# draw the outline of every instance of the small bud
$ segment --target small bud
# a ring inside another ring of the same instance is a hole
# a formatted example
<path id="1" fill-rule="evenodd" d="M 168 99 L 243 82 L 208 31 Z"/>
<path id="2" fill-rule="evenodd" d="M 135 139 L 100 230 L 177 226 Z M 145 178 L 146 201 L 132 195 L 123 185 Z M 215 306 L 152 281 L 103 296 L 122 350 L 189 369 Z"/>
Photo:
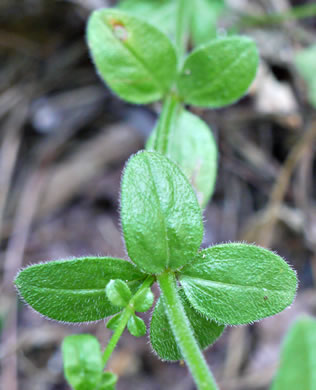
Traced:
<path id="1" fill-rule="evenodd" d="M 107 284 L 106 289 L 106 294 L 109 300 L 112 304 L 116 306 L 123 307 L 127 306 L 130 300 L 132 295 L 130 290 L 127 284 L 121 280 L 117 279 L 116 280 L 112 280 Z"/>
<path id="2" fill-rule="evenodd" d="M 134 315 L 130 317 L 130 318 L 127 325 L 129 331 L 133 336 L 138 337 L 144 336 L 146 333 L 146 326 L 143 320 L 135 315 Z"/>
<path id="3" fill-rule="evenodd" d="M 140 312 L 144 312 L 150 309 L 152 305 L 154 300 L 154 296 L 150 288 L 143 290 L 136 298 L 134 301 L 135 311 Z"/>

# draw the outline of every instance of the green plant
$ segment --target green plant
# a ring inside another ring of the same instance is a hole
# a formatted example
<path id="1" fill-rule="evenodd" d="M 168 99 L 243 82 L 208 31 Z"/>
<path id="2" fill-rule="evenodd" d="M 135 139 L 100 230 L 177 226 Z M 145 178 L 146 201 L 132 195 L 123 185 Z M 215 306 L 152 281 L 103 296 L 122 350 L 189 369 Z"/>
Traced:
<path id="1" fill-rule="evenodd" d="M 187 29 L 182 39 L 188 38 L 190 36 L 194 45 L 204 44 L 215 38 L 217 34 L 216 30 L 218 18 L 224 13 L 226 6 L 224 0 L 196 0 L 195 3 L 188 2 L 184 5 L 176 0 L 121 0 L 119 4 L 120 9 L 131 14 L 148 20 L 157 27 L 161 29 L 171 38 L 175 38 L 177 33 L 176 28 L 175 19 L 180 7 L 184 12 L 180 10 L 180 15 L 188 16 L 181 20 L 186 21 Z"/>
<path id="2" fill-rule="evenodd" d="M 102 372 L 126 326 L 135 337 L 146 334 L 146 324 L 134 313 L 148 311 L 153 304 L 152 283 L 159 283 L 161 295 L 154 308 L 150 328 L 150 339 L 155 352 L 164 360 L 185 359 L 199 390 L 211 390 L 217 387 L 201 351 L 213 343 L 223 332 L 225 325 L 246 324 L 277 313 L 292 303 L 296 292 L 297 282 L 295 273 L 281 257 L 263 248 L 242 243 L 223 244 L 200 250 L 203 236 L 202 210 L 212 195 L 216 175 L 217 151 L 215 142 L 204 122 L 184 109 L 184 104 L 215 108 L 230 104 L 242 97 L 255 77 L 258 61 L 256 46 L 251 39 L 244 37 L 222 38 L 198 47 L 184 59 L 186 29 L 190 14 L 189 3 L 179 0 L 177 4 L 177 25 L 174 44 L 163 32 L 141 19 L 119 10 L 109 9 L 95 11 L 88 21 L 87 38 L 92 58 L 100 75 L 116 94 L 126 101 L 139 104 L 163 100 L 163 108 L 155 130 L 147 146 L 149 150 L 140 152 L 130 158 L 124 170 L 121 193 L 121 220 L 127 252 L 132 262 L 108 257 L 93 257 L 55 261 L 31 266 L 18 273 L 15 283 L 23 299 L 37 311 L 50 318 L 65 322 L 89 322 L 113 316 L 106 325 L 114 332 L 102 355 L 96 340 L 90 336 L 72 336 L 64 341 L 63 349 L 66 377 L 75 390 L 87 390 L 113 388 L 115 380 L 108 372 L 105 379 Z M 101 381 L 112 381 L 108 386 Z"/>
<path id="3" fill-rule="evenodd" d="M 307 84 L 308 88 L 308 97 L 311 104 L 316 108 L 316 44 L 299 52 L 296 56 L 295 60 L 295 64 L 300 74 Z"/>
<path id="4" fill-rule="evenodd" d="M 279 368 L 270 390 L 294 390 L 298 389 L 305 390 L 311 390 L 316 388 L 316 321 L 312 317 L 306 316 L 300 316 L 293 324 L 286 335 L 281 352 L 281 359 Z"/>

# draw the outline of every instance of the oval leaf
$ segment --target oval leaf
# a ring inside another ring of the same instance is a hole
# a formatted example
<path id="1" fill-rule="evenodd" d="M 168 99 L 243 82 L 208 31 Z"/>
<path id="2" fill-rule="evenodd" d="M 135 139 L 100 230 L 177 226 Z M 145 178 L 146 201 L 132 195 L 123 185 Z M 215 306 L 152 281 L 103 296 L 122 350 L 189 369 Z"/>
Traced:
<path id="1" fill-rule="evenodd" d="M 135 315 L 132 315 L 129 320 L 127 326 L 129 331 L 133 336 L 138 337 L 144 336 L 146 333 L 146 326 L 143 320 Z"/>
<path id="2" fill-rule="evenodd" d="M 299 389 L 304 390 L 311 390 L 316 389 L 316 321 L 312 317 L 304 316 L 297 320 L 292 326 L 286 336 L 282 349 L 280 366 L 273 384 L 271 390 L 295 390 Z"/>
<path id="3" fill-rule="evenodd" d="M 91 335 L 73 335 L 65 338 L 62 345 L 62 352 L 63 356 L 65 377 L 74 390 L 95 390 L 101 379 L 103 369 L 101 353 L 99 343 L 97 339 Z"/>
<path id="4" fill-rule="evenodd" d="M 296 274 L 283 259 L 274 253 L 263 248 L 252 245 L 235 243 L 219 245 L 201 251 L 192 264 L 184 267 L 180 276 L 180 280 L 186 295 L 193 307 L 208 317 L 224 324 L 242 324 L 249 323 L 280 312 L 292 303 L 295 296 L 297 285 Z"/>
<path id="5" fill-rule="evenodd" d="M 164 305 L 160 297 L 153 312 L 150 327 L 150 340 L 153 348 L 161 359 L 174 361 L 183 359 L 182 355 L 169 323 L 167 316 L 165 312 Z M 224 329 L 224 325 L 219 325 L 207 318 L 203 316 L 192 308 L 185 296 L 184 291 L 180 289 L 179 293 L 185 312 L 189 320 L 194 333 L 195 338 L 202 350 L 214 343 L 217 338 L 221 335 Z"/>
<path id="6" fill-rule="evenodd" d="M 111 280 L 106 287 L 106 294 L 110 302 L 115 306 L 123 307 L 127 306 L 132 296 L 131 291 L 127 284 L 123 281 L 119 279 L 115 279 L 117 280 Z"/>
<path id="7" fill-rule="evenodd" d="M 88 257 L 71 260 L 62 260 L 39 264 L 34 265 L 24 269 L 18 275 L 15 282 L 20 294 L 26 302 L 35 310 L 43 315 L 55 320 L 66 322 L 84 322 L 95 321 L 117 313 L 121 309 L 110 303 L 106 295 L 105 288 L 111 279 L 119 279 L 127 281 L 140 281 L 145 277 L 136 267 L 124 260 L 113 258 L 100 258 Z"/>
<path id="8" fill-rule="evenodd" d="M 87 34 L 88 45 L 94 62 L 99 73 L 109 86 L 122 98 L 133 103 L 146 103 L 158 100 L 168 91 L 175 78 L 177 61 L 175 51 L 171 42 L 163 33 L 153 26 L 140 19 L 119 10 L 107 9 L 101 9 L 93 12 L 88 21 Z"/>
<path id="9" fill-rule="evenodd" d="M 138 294 L 134 299 L 134 303 L 135 311 L 140 312 L 144 312 L 150 309 L 153 304 L 154 300 L 154 295 L 151 290 L 150 288 L 146 289 L 145 289 L 139 293 Z"/>
<path id="10" fill-rule="evenodd" d="M 158 153 L 152 152 L 141 152 L 131 158 L 126 166 L 122 181 L 121 212 L 122 224 L 127 250 L 130 257 L 139 267 L 151 274 L 160 273 L 167 268 L 175 270 L 193 260 L 201 243 L 203 234 L 203 228 L 200 208 L 192 188 L 182 172 L 172 161 Z"/>
<path id="11" fill-rule="evenodd" d="M 251 39 L 244 37 L 228 37 L 214 40 L 207 45 L 196 49 L 191 53 L 185 61 L 184 65 L 178 80 L 178 88 L 185 102 L 198 106 L 215 108 L 225 106 L 234 102 L 240 98 L 245 94 L 255 77 L 258 64 L 258 55 L 255 43 Z"/>
<path id="12" fill-rule="evenodd" d="M 195 190 L 201 207 L 205 207 L 214 191 L 217 171 L 217 148 L 215 140 L 211 131 L 205 122 L 195 115 L 184 109 L 179 116 L 177 122 L 172 131 L 168 144 L 167 156 L 179 165 Z M 156 135 L 155 129 L 146 145 L 146 149 L 153 149 Z"/>

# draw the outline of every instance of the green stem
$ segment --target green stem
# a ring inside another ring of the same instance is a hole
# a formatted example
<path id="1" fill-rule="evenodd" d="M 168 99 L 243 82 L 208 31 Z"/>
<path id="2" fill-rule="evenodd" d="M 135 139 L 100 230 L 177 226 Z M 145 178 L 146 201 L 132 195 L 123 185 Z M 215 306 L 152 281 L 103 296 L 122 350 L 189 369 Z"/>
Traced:
<path id="1" fill-rule="evenodd" d="M 176 47 L 180 65 L 182 59 L 186 52 L 189 35 L 189 26 L 191 14 L 190 10 L 191 6 L 191 2 L 187 0 L 177 0 L 176 23 L 176 32 L 175 39 Z"/>
<path id="2" fill-rule="evenodd" d="M 161 114 L 159 119 L 156 133 L 157 134 L 154 146 L 155 150 L 163 154 L 167 154 L 168 147 L 168 143 L 173 126 L 178 116 L 181 104 L 177 96 L 171 93 L 165 97 Z M 177 0 L 176 25 L 176 34 L 175 38 L 176 48 L 178 55 L 178 63 L 180 67 L 185 53 L 186 53 L 187 43 L 189 36 L 189 26 L 191 14 L 191 5 L 190 1 L 184 0 Z"/>
<path id="3" fill-rule="evenodd" d="M 172 329 L 183 356 L 190 370 L 199 390 L 214 390 L 218 389 L 214 379 L 209 369 L 202 353 L 195 339 L 188 319 L 183 308 L 181 301 L 178 295 L 176 281 L 174 273 L 167 271 L 157 277 L 160 287 L 165 305 L 166 312 Z"/>
<path id="4" fill-rule="evenodd" d="M 177 118 L 178 112 L 181 106 L 178 99 L 173 95 L 169 95 L 165 99 L 160 117 L 158 122 L 157 129 L 157 134 L 155 142 L 155 150 L 163 154 L 167 154 L 168 148 L 168 143 L 171 131 Z"/>
<path id="5" fill-rule="evenodd" d="M 165 304 L 167 316 L 173 332 L 184 358 L 190 370 L 199 390 L 218 390 L 215 381 L 208 367 L 201 351 L 196 341 L 188 319 L 183 308 L 182 303 L 178 295 L 177 290 L 175 274 L 166 272 L 157 277 L 161 289 L 163 300 Z M 158 124 L 155 143 L 155 150 L 163 154 L 167 154 L 170 135 L 174 126 L 182 106 L 177 97 L 172 95 L 166 97 Z M 188 35 L 190 18 L 191 15 L 189 5 L 191 3 L 186 0 L 178 0 L 177 5 L 177 14 L 176 45 L 180 64 L 185 53 Z"/>
<path id="6" fill-rule="evenodd" d="M 135 311 L 134 306 L 134 302 L 141 293 L 146 289 L 152 285 L 155 279 L 153 276 L 148 276 L 132 298 L 127 306 L 123 311 L 122 315 L 118 324 L 109 342 L 104 351 L 102 359 L 103 360 L 103 364 L 105 367 L 116 346 L 119 340 L 127 325 L 128 321 Z"/>
<path id="7" fill-rule="evenodd" d="M 128 305 L 124 310 L 119 323 L 114 332 L 109 342 L 104 351 L 102 361 L 103 359 L 103 364 L 105 367 L 107 363 L 117 344 L 123 332 L 124 331 L 129 319 L 133 313 L 134 309 L 132 305 Z"/>

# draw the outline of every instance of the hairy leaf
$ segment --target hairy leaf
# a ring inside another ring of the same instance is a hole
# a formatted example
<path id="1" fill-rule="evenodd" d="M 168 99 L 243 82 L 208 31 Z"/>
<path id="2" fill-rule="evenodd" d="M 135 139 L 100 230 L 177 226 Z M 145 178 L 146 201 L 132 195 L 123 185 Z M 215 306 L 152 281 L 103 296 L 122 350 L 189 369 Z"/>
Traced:
<path id="1" fill-rule="evenodd" d="M 263 248 L 252 245 L 235 243 L 218 245 L 201 251 L 192 264 L 184 267 L 180 275 L 180 280 L 186 295 L 194 308 L 206 316 L 224 324 L 240 324 L 249 323 L 277 313 L 281 311 L 291 304 L 295 296 L 297 285 L 297 281 L 295 273 L 281 257 Z"/>
<path id="2" fill-rule="evenodd" d="M 62 350 L 63 356 L 65 377 L 74 390 L 94 390 L 101 380 L 103 367 L 100 348 L 98 340 L 93 335 L 72 335 L 65 338 L 62 345 Z"/>
<path id="3" fill-rule="evenodd" d="M 179 116 L 177 122 L 172 131 L 168 144 L 167 156 L 172 160 L 178 164 L 194 188 L 200 204 L 204 208 L 214 191 L 217 171 L 217 147 L 212 133 L 207 124 L 198 117 L 188 111 L 183 110 Z M 147 150 L 153 149 L 156 135 L 156 130 L 154 130 L 146 145 Z"/>
<path id="4" fill-rule="evenodd" d="M 207 45 L 199 47 L 190 54 L 185 61 L 183 68 L 177 82 L 180 93 L 186 102 L 197 106 L 208 107 L 221 107 L 233 103 L 245 94 L 255 77 L 258 63 L 258 54 L 255 43 L 249 38 L 245 37 L 230 37 L 213 40 Z"/>
<path id="5" fill-rule="evenodd" d="M 316 320 L 307 316 L 303 316 L 294 323 L 287 334 L 282 349 L 280 366 L 273 384 L 271 390 L 311 390 L 316 389 Z"/>
<path id="6" fill-rule="evenodd" d="M 296 55 L 295 62 L 297 68 L 299 72 L 307 84 L 310 103 L 316 108 L 316 45 L 315 45 L 301 51 Z"/>
<path id="7" fill-rule="evenodd" d="M 89 19 L 87 30 L 87 39 L 91 54 L 100 75 L 106 82 L 121 98 L 133 103 L 148 103 L 161 99 L 170 88 L 175 79 L 177 59 L 175 51 L 171 42 L 160 30 L 142 20 L 122 11 L 111 9 L 101 9 L 93 12 Z"/>
<path id="8" fill-rule="evenodd" d="M 127 306 L 132 296 L 131 291 L 127 284 L 123 281 L 119 279 L 115 279 L 117 280 L 112 280 L 107 284 L 106 289 L 106 294 L 110 302 L 115 306 L 123 307 Z"/>
<path id="9" fill-rule="evenodd" d="M 127 326 L 129 331 L 133 336 L 138 337 L 144 336 L 146 333 L 146 326 L 143 320 L 134 314 L 129 319 Z"/>
<path id="10" fill-rule="evenodd" d="M 142 292 L 138 294 L 136 298 L 134 298 L 134 303 L 135 311 L 140 312 L 144 312 L 150 309 L 153 304 L 154 300 L 154 295 L 149 287 L 146 290 L 145 288 Z"/>
<path id="11" fill-rule="evenodd" d="M 118 379 L 116 375 L 114 373 L 110 372 L 104 372 L 100 383 L 96 390 L 115 390 L 115 386 Z"/>
<path id="12" fill-rule="evenodd" d="M 157 303 L 153 312 L 150 328 L 150 340 L 153 348 L 161 359 L 174 361 L 183 359 L 182 355 L 169 323 L 164 307 L 162 298 L 160 298 Z M 219 325 L 202 315 L 191 307 L 182 289 L 179 293 L 185 312 L 189 320 L 196 339 L 199 345 L 202 350 L 214 343 L 217 338 L 221 335 L 224 329 L 224 325 Z"/>
<path id="13" fill-rule="evenodd" d="M 125 169 L 122 182 L 121 207 L 122 226 L 128 253 L 131 259 L 142 269 L 154 274 L 159 273 L 168 268 L 175 270 L 191 261 L 196 254 L 202 240 L 203 228 L 200 208 L 192 188 L 182 172 L 173 162 L 159 153 L 142 151 L 130 159 Z"/>
<path id="14" fill-rule="evenodd" d="M 55 320 L 66 322 L 83 322 L 99 320 L 116 313 L 121 310 L 117 306 L 113 306 L 109 301 L 106 295 L 105 289 L 108 283 L 112 279 L 120 279 L 126 281 L 140 281 L 145 277 L 136 267 L 124 260 L 113 258 L 103 258 L 87 257 L 70 260 L 62 260 L 33 265 L 21 271 L 16 278 L 15 283 L 23 299 L 34 309 L 43 315 Z"/>

